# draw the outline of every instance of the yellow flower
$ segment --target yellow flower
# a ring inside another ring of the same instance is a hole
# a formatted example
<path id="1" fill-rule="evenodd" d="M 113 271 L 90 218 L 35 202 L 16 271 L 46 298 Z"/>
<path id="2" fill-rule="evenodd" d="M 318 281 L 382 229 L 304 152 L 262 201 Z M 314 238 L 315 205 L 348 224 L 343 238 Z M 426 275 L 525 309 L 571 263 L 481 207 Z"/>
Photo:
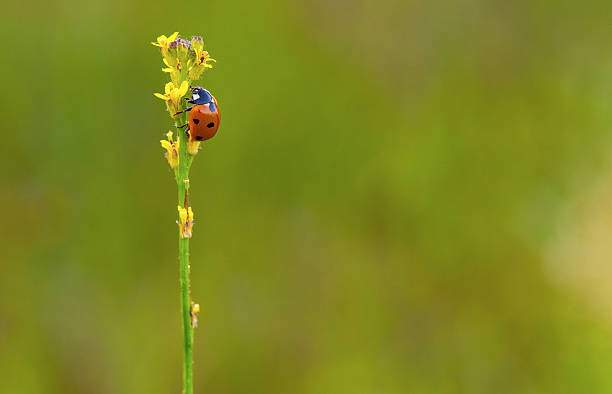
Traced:
<path id="1" fill-rule="evenodd" d="M 179 231 L 181 238 L 191 238 L 192 236 L 193 221 L 194 215 L 191 207 L 190 206 L 186 209 L 179 205 L 178 208 L 179 217 L 180 221 L 176 221 L 179 226 Z"/>
<path id="2" fill-rule="evenodd" d="M 197 154 L 200 147 L 200 141 L 192 141 L 189 137 L 187 140 L 187 152 L 192 155 L 196 155 Z"/>
<path id="3" fill-rule="evenodd" d="M 162 68 L 162 71 L 170 74 L 171 79 L 173 83 L 177 86 L 179 85 L 180 75 L 182 68 L 181 64 L 179 63 L 173 66 L 170 64 L 166 58 L 164 58 L 163 61 L 167 67 L 166 68 Z"/>
<path id="4" fill-rule="evenodd" d="M 208 64 L 209 61 L 216 62 L 215 59 L 210 58 L 208 52 L 203 50 L 203 41 L 201 37 L 193 37 L 190 43 L 191 49 L 193 51 L 191 60 L 189 64 L 190 65 L 188 77 L 192 80 L 198 80 L 203 72 L 208 68 L 212 68 L 212 65 Z"/>
<path id="5" fill-rule="evenodd" d="M 167 134 L 167 140 L 160 140 L 161 146 L 168 151 L 164 155 L 169 163 L 170 167 L 174 169 L 174 168 L 178 167 L 179 163 L 179 154 L 180 138 L 173 142 L 173 134 L 170 130 Z"/>
<path id="6" fill-rule="evenodd" d="M 190 80 L 198 80 L 206 69 L 212 68 L 213 65 L 206 63 L 210 61 L 216 62 L 216 60 L 211 58 L 210 57 L 207 51 L 196 51 L 196 57 L 190 66 L 188 76 Z"/>
<path id="7" fill-rule="evenodd" d="M 159 47 L 163 57 L 165 58 L 168 57 L 168 53 L 169 47 L 171 42 L 175 41 L 179 33 L 175 31 L 170 37 L 166 37 L 165 35 L 160 36 L 157 38 L 157 42 L 153 42 L 152 44 Z"/>
<path id="8" fill-rule="evenodd" d="M 168 112 L 169 112 L 171 117 L 177 118 L 173 115 L 182 110 L 182 98 L 187 92 L 189 88 L 189 85 L 187 81 L 183 81 L 179 89 L 176 86 L 174 82 L 168 82 L 165 86 L 165 94 L 155 93 L 153 94 L 157 97 L 164 100 L 166 103 Z"/>

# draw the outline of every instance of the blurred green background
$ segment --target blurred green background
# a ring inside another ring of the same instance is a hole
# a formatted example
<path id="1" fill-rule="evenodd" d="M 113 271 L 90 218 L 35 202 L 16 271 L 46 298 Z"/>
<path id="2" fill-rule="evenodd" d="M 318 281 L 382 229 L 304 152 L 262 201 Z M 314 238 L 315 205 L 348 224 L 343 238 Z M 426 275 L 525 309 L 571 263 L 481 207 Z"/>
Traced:
<path id="1" fill-rule="evenodd" d="M 152 96 L 166 84 L 159 52 L 149 43 L 162 34 L 201 35 L 217 65 L 201 81 L 218 98 L 223 118 L 218 135 L 203 147 L 192 168 L 192 202 L 197 218 L 192 246 L 192 295 L 202 308 L 195 346 L 196 393 L 394 394 L 403 393 L 612 393 L 612 167 L 611 163 L 612 5 L 607 1 L 488 1 L 332 0 L 192 1 L 172 2 L 59 0 L 33 3 L 3 2 L 0 29 L 4 41 L 0 64 L 3 147 L 0 158 L 2 221 L 0 244 L 0 393 L 180 393 L 181 384 L 181 348 L 177 261 L 176 188 L 159 142 L 172 125 L 161 101 Z"/>

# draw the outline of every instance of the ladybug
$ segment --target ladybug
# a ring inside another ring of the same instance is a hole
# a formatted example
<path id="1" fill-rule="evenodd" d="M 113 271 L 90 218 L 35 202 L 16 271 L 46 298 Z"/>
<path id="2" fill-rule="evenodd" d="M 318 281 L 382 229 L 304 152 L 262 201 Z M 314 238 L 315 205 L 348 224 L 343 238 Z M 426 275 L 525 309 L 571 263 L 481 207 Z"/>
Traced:
<path id="1" fill-rule="evenodd" d="M 190 142 L 207 140 L 215 136 L 219 127 L 220 117 L 219 110 L 216 99 L 205 89 L 201 87 L 191 87 L 192 95 L 192 99 L 186 98 L 187 103 L 195 104 L 181 112 L 190 112 L 188 124 L 180 127 L 186 127 L 185 131 L 189 137 Z"/>

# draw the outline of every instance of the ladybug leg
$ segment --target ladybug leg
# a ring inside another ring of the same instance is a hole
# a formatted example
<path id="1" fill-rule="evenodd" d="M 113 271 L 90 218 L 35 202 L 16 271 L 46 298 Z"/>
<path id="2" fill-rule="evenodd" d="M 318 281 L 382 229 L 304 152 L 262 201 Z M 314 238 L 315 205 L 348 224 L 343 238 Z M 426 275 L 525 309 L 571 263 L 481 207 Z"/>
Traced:
<path id="1" fill-rule="evenodd" d="M 178 115 L 179 114 L 190 111 L 195 105 L 194 105 L 190 107 L 185 109 L 185 110 L 180 111 L 174 114 L 174 116 Z"/>

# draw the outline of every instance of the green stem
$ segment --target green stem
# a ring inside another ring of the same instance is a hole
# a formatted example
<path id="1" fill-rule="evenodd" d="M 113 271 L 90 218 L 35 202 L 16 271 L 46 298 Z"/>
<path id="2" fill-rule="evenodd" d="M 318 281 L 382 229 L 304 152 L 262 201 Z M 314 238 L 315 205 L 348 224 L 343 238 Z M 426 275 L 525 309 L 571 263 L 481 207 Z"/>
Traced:
<path id="1" fill-rule="evenodd" d="M 179 232 L 179 244 L 180 290 L 181 310 L 183 330 L 183 394 L 193 394 L 193 328 L 191 322 L 190 268 L 189 259 L 189 238 L 182 238 Z M 177 129 L 178 137 L 180 141 L 179 154 L 179 165 L 176 173 L 177 177 L 178 195 L 178 205 L 186 208 L 189 206 L 188 183 L 184 182 L 189 179 L 189 171 L 193 157 L 187 153 L 187 139 L 183 130 Z M 186 124 L 187 118 L 184 113 L 179 120 L 180 124 Z"/>

